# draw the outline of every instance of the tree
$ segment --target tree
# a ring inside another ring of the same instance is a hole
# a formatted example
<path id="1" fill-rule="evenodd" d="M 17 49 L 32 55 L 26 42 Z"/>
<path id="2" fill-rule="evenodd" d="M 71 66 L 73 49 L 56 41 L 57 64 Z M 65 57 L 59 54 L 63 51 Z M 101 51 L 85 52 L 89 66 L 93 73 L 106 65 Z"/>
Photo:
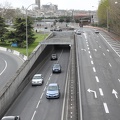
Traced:
<path id="1" fill-rule="evenodd" d="M 15 31 L 14 30 L 15 35 L 15 39 L 14 42 L 17 42 L 18 46 L 21 47 L 25 47 L 26 39 L 26 19 L 24 18 L 16 18 L 14 25 Z M 27 26 L 28 30 L 27 28 L 28 32 L 28 45 L 34 42 L 35 40 L 35 39 L 34 35 L 35 37 L 32 25 L 33 24 L 29 16 L 27 19 Z"/>
<path id="2" fill-rule="evenodd" d="M 7 29 L 5 28 L 6 26 L 4 18 L 0 17 L 0 39 L 3 41 L 5 33 L 7 32 Z"/>
<path id="3" fill-rule="evenodd" d="M 107 24 L 107 10 L 109 7 L 109 1 L 107 0 L 101 0 L 99 3 L 97 14 L 98 14 L 99 23 L 101 26 L 105 26 L 106 28 Z"/>

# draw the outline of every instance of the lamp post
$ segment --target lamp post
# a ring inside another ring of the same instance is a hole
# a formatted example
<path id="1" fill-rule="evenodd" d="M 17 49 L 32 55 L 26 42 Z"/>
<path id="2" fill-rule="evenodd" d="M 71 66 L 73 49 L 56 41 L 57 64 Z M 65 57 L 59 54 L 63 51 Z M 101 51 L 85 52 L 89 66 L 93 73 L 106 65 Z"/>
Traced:
<path id="1" fill-rule="evenodd" d="M 28 58 L 28 29 L 27 24 L 28 26 L 27 19 L 27 11 L 30 6 L 35 5 L 37 4 L 30 4 L 26 9 L 26 50 L 27 60 Z"/>

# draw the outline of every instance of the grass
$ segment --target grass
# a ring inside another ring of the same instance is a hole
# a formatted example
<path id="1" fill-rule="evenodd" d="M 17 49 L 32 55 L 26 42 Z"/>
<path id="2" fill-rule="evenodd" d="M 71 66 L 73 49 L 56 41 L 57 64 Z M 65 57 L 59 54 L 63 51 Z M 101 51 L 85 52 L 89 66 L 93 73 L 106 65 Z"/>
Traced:
<path id="1" fill-rule="evenodd" d="M 48 36 L 48 34 L 43 35 L 45 34 L 35 33 L 36 40 L 35 40 L 33 44 L 29 45 L 28 50 L 28 52 L 29 56 L 32 52 L 40 42 L 44 40 L 44 38 Z M 25 48 L 11 47 L 11 44 L 0 44 L 1 47 L 4 47 L 9 49 L 18 51 L 19 52 L 22 54 L 26 55 L 26 48 Z"/>

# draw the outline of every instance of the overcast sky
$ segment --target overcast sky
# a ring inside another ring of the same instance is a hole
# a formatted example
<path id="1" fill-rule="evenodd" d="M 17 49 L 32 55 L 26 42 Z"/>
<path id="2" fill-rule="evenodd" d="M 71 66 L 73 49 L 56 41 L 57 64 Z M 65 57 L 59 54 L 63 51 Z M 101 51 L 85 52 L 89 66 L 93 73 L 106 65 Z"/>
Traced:
<path id="1" fill-rule="evenodd" d="M 67 10 L 71 9 L 80 10 L 93 10 L 97 9 L 98 5 L 100 0 L 39 0 L 41 1 L 41 5 L 45 5 L 51 3 L 57 5 L 58 5 L 58 9 L 62 9 Z M 20 9 L 22 6 L 27 7 L 31 4 L 35 3 L 35 0 L 0 0 L 0 4 L 4 5 L 5 2 L 7 2 L 11 4 L 11 6 L 13 6 L 15 8 L 19 7 Z"/>

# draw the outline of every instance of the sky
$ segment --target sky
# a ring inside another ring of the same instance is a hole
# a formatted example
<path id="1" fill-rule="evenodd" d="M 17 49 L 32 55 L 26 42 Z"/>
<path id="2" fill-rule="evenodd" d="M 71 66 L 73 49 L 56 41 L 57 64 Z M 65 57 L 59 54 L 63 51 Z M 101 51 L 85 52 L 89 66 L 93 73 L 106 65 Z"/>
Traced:
<path id="1" fill-rule="evenodd" d="M 98 6 L 100 0 L 39 0 L 41 1 L 41 5 L 44 5 L 52 3 L 53 4 L 58 5 L 58 9 L 71 10 L 69 9 L 80 10 L 96 10 Z M 0 4 L 2 4 L 4 6 L 6 2 L 12 4 L 10 5 L 14 8 L 21 8 L 23 6 L 26 8 L 30 5 L 35 3 L 35 0 L 0 0 Z"/>

